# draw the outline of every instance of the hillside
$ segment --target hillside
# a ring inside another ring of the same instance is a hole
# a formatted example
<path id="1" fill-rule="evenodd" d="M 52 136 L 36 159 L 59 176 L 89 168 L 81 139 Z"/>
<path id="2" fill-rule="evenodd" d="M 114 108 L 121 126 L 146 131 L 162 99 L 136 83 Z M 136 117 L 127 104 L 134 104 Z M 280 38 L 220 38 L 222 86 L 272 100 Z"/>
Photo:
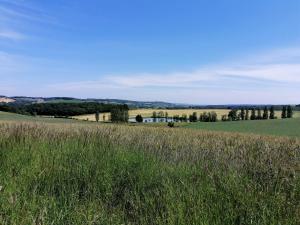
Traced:
<path id="1" fill-rule="evenodd" d="M 179 129 L 136 127 L 103 124 L 96 126 L 81 124 L 0 123 L 0 207 L 1 211 L 0 224 L 113 224 L 218 224 L 222 225 L 241 224 L 299 224 L 299 157 L 299 139 L 295 139 L 211 132 L 188 129 Z"/>
<path id="2" fill-rule="evenodd" d="M 159 101 L 140 101 L 117 99 L 113 99 L 91 98 L 83 99 L 79 98 L 65 97 L 38 97 L 16 96 L 10 97 L 4 96 L 0 96 L 0 99 L 10 99 L 6 102 L 20 105 L 24 104 L 41 103 L 75 103 L 90 102 L 94 102 L 108 104 L 125 104 L 132 108 L 158 109 L 185 109 L 189 108 L 196 109 L 229 109 L 245 107 L 249 108 L 256 107 L 262 107 L 265 105 L 259 105 L 251 104 L 253 105 L 237 104 L 210 105 L 200 104 L 174 103 Z M 275 109 L 278 110 L 281 108 L 281 105 L 275 105 Z M 300 105 L 296 105 L 294 110 L 300 110 Z M 271 106 L 270 104 L 266 106 Z"/>
<path id="3" fill-rule="evenodd" d="M 67 97 L 34 97 L 18 96 L 14 96 L 12 97 L 8 97 L 16 104 L 21 104 L 42 103 L 73 103 L 92 102 L 108 104 L 125 104 L 132 108 L 169 108 L 184 107 L 188 107 L 188 105 L 183 104 L 167 103 L 169 102 L 155 101 L 154 102 L 148 101 L 136 101 L 117 99 L 101 99 L 93 98 L 83 99 Z M 9 98 L 4 96 L 3 96 L 3 98 Z"/>

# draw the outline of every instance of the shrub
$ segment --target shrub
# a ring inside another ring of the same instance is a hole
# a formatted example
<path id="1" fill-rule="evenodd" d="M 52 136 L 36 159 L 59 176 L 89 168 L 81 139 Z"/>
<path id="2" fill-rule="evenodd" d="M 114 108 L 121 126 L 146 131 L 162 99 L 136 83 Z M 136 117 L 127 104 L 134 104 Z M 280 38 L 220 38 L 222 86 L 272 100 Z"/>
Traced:
<path id="1" fill-rule="evenodd" d="M 140 114 L 136 116 L 136 122 L 141 123 L 143 122 L 143 118 Z"/>
<path id="2" fill-rule="evenodd" d="M 168 122 L 168 127 L 174 128 L 173 127 L 175 126 L 174 122 Z"/>

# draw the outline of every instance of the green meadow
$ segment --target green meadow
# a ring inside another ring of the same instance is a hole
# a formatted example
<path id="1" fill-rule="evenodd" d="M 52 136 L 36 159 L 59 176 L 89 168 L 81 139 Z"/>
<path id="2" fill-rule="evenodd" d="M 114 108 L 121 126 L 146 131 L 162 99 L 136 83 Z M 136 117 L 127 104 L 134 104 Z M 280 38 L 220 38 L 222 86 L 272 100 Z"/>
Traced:
<path id="1" fill-rule="evenodd" d="M 265 120 L 243 121 L 223 122 L 210 123 L 200 122 L 187 124 L 185 127 L 188 128 L 199 129 L 213 131 L 237 132 L 242 133 L 248 133 L 266 135 L 288 136 L 293 137 L 300 137 L 300 118 L 295 118 L 291 119 L 287 119 Z"/>

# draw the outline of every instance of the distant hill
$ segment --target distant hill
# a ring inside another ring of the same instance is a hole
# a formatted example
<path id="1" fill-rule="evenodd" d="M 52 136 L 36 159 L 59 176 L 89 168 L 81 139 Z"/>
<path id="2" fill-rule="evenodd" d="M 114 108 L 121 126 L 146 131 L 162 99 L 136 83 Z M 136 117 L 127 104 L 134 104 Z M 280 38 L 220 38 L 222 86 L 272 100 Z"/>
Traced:
<path id="1" fill-rule="evenodd" d="M 39 97 L 17 96 L 9 97 L 0 95 L 0 103 L 6 103 L 18 105 L 38 103 L 73 103 L 92 102 L 108 104 L 124 104 L 128 105 L 132 109 L 137 108 L 172 109 L 177 109 L 175 108 L 182 109 L 186 108 L 201 109 L 231 109 L 244 107 L 245 108 L 262 108 L 266 106 L 270 107 L 272 105 L 238 104 L 211 105 L 199 105 L 176 103 L 172 103 L 160 101 L 138 101 L 118 99 L 106 99 L 90 98 L 84 99 L 68 97 Z M 275 105 L 275 110 L 279 110 L 283 107 L 280 105 Z M 294 106 L 294 110 L 300 110 L 300 105 Z"/>
<path id="2" fill-rule="evenodd" d="M 11 98 L 8 98 L 4 96 L 0 96 L 0 103 L 8 103 L 15 102 L 15 100 Z"/>
<path id="3" fill-rule="evenodd" d="M 178 104 L 159 101 L 150 102 L 144 101 L 136 101 L 117 99 L 101 99 L 93 98 L 83 99 L 67 97 L 37 97 L 17 96 L 12 96 L 14 97 L 9 97 L 15 105 L 16 104 L 22 104 L 43 103 L 72 103 L 89 102 L 93 102 L 109 104 L 126 104 L 131 108 L 166 108 L 189 107 L 189 105 L 183 104 Z M 1 98 L 8 98 L 8 97 L 4 96 Z"/>

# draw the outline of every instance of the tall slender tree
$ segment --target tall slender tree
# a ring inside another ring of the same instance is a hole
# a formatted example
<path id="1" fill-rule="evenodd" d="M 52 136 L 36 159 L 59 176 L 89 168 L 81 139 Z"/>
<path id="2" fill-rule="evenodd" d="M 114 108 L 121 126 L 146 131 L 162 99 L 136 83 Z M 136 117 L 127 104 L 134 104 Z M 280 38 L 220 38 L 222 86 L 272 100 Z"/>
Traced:
<path id="1" fill-rule="evenodd" d="M 241 120 L 245 120 L 245 109 L 243 107 L 241 110 Z"/>
<path id="2" fill-rule="evenodd" d="M 266 106 L 264 109 L 263 115 L 263 119 L 266 120 L 269 118 L 268 112 L 268 108 Z"/>
<path id="3" fill-rule="evenodd" d="M 260 120 L 262 119 L 261 109 L 259 107 L 257 111 L 258 112 L 257 119 Z"/>
<path id="4" fill-rule="evenodd" d="M 167 121 L 168 117 L 168 112 L 165 112 L 165 118 Z"/>
<path id="5" fill-rule="evenodd" d="M 95 114 L 95 118 L 96 122 L 99 122 L 100 116 L 100 114 L 98 110 Z"/>
<path id="6" fill-rule="evenodd" d="M 282 119 L 287 118 L 287 110 L 286 106 L 283 106 L 282 108 L 282 112 L 281 117 Z"/>
<path id="7" fill-rule="evenodd" d="M 245 120 L 249 120 L 249 109 L 248 108 L 246 109 Z"/>
<path id="8" fill-rule="evenodd" d="M 287 118 L 292 118 L 293 116 L 293 111 L 291 106 L 289 106 L 291 105 L 287 106 Z"/>
<path id="9" fill-rule="evenodd" d="M 255 120 L 256 119 L 256 115 L 255 108 L 252 108 L 251 110 L 251 114 L 250 118 L 251 120 Z"/>
<path id="10" fill-rule="evenodd" d="M 268 118 L 272 119 L 276 119 L 275 118 L 274 106 L 271 106 L 270 109 L 270 117 Z"/>

